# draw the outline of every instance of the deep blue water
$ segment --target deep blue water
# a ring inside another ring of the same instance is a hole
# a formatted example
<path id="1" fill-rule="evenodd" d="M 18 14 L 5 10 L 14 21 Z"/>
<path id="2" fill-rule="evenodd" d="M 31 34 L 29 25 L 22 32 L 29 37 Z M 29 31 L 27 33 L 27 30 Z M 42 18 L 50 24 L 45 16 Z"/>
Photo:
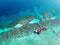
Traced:
<path id="1" fill-rule="evenodd" d="M 6 0 L 4 1 L 0 1 L 0 16 L 5 15 L 7 16 L 11 14 L 11 15 L 16 14 L 17 14 L 21 11 L 24 11 L 28 9 L 31 10 L 33 10 L 34 7 L 40 7 L 40 9 L 55 8 L 56 8 L 57 4 L 54 3 L 57 1 L 51 0 L 13 0 L 15 1 L 9 0 L 11 1 Z"/>
<path id="2" fill-rule="evenodd" d="M 12 0 L 14 1 L 10 0 L 9 1 L 7 0 L 1 0 L 3 1 L 0 0 L 0 22 L 1 20 L 0 25 L 2 24 L 7 24 L 13 22 L 14 19 L 15 21 L 15 19 L 23 17 L 30 14 L 37 15 L 43 12 L 48 9 L 53 8 L 59 8 L 59 0 L 55 1 L 57 0 Z M 4 23 L 4 22 L 5 22 L 6 23 Z"/>

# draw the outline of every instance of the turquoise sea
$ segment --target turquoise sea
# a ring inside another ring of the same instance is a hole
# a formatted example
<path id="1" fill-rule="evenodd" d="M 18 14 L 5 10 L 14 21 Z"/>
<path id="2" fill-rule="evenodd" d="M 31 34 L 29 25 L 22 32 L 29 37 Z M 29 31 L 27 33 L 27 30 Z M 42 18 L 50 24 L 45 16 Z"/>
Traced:
<path id="1" fill-rule="evenodd" d="M 60 27 L 59 29 L 60 25 L 60 22 L 59 24 L 60 20 L 60 0 L 0 0 L 0 45 L 60 45 L 59 41 L 60 43 Z M 33 31 L 39 29 L 39 25 L 41 21 L 41 26 L 40 24 L 41 28 L 46 27 L 48 27 L 47 31 L 42 32 L 40 35 L 34 34 Z M 28 33 L 26 37 L 25 32 Z M 18 35 L 19 38 L 17 38 Z M 22 29 L 22 33 L 21 31 Z M 23 34 L 20 34 L 21 33 Z"/>

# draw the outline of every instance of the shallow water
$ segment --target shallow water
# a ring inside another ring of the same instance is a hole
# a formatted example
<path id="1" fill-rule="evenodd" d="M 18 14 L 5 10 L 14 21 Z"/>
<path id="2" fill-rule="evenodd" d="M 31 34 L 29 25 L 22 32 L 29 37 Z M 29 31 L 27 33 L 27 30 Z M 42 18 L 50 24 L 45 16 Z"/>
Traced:
<path id="1" fill-rule="evenodd" d="M 51 1 L 53 0 L 43 0 L 45 1 L 41 0 L 33 0 L 27 1 L 29 0 L 24 0 L 18 1 L 20 0 L 11 1 L 13 0 L 9 1 L 5 0 L 7 1 L 0 1 L 0 13 L 1 11 L 0 16 L 0 45 L 60 45 L 59 41 L 60 43 L 60 29 L 59 31 L 60 27 L 59 29 L 60 25 L 60 22 L 59 24 L 60 20 L 60 11 L 59 4 L 59 0 L 55 1 L 56 0 Z M 48 27 L 47 31 L 44 31 L 39 35 L 33 33 L 33 30 L 35 30 L 39 29 L 40 25 L 42 27 Z M 32 16 L 28 18 L 24 18 L 26 17 L 28 17 L 26 16 Z M 13 25 L 15 26 L 9 26 L 9 24 Z M 17 24 L 15 23 L 16 21 L 16 19 L 18 23 Z M 22 32 L 19 30 L 21 29 L 22 30 L 24 30 Z M 27 35 L 25 35 L 25 33 L 26 31 Z M 18 24 L 23 23 L 20 25 Z M 38 17 L 39 18 L 36 17 L 37 15 Z M 19 21 L 18 19 L 19 17 Z M 20 31 L 21 32 L 19 33 L 19 32 Z M 10 37 L 11 35 L 11 39 Z M 22 18 L 24 19 L 21 19 Z M 34 24 L 35 23 L 37 24 Z M 49 24 L 50 23 L 52 24 Z M 21 34 L 20 33 L 23 33 Z"/>

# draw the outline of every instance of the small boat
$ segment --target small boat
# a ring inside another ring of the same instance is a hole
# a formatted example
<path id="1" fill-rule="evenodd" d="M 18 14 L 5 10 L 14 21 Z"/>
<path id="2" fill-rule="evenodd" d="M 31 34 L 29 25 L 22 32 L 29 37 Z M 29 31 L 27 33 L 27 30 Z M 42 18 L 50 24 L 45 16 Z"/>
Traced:
<path id="1" fill-rule="evenodd" d="M 46 32 L 47 28 L 41 28 L 33 32 L 36 33 L 39 35 L 44 29 Z"/>

